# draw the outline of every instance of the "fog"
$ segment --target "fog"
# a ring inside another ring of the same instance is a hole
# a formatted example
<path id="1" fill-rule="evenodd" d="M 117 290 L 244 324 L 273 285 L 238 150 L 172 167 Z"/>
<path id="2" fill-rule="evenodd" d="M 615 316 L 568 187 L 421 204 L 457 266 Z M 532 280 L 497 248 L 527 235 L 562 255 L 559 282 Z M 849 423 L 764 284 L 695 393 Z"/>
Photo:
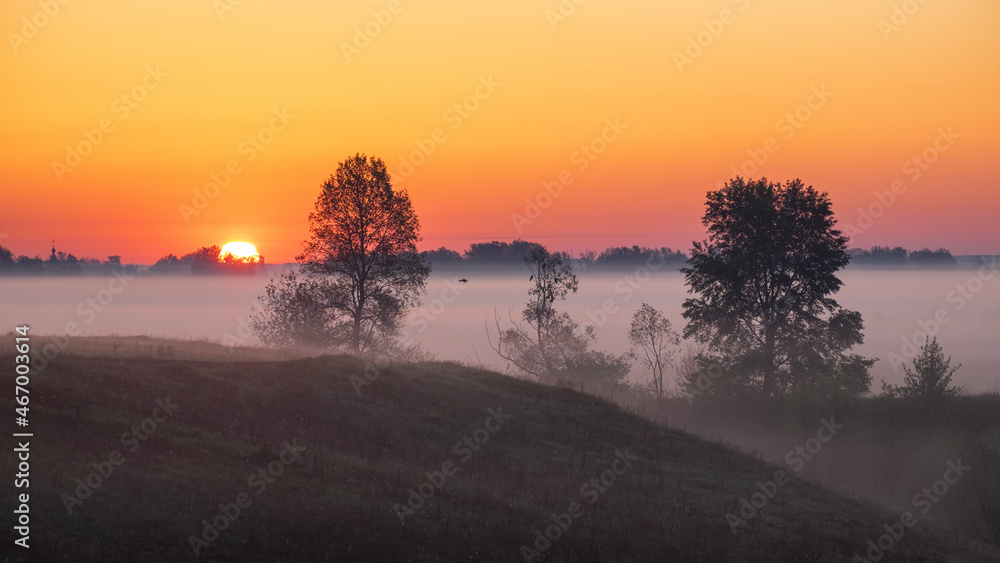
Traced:
<path id="1" fill-rule="evenodd" d="M 78 335 L 143 335 L 187 339 L 208 339 L 230 344 L 257 344 L 248 330 L 247 320 L 251 307 L 269 279 L 265 277 L 165 277 L 137 276 L 123 283 L 112 278 L 0 278 L 0 311 L 8 330 L 17 324 L 28 324 L 36 334 L 63 335 L 75 325 Z M 893 369 L 890 353 L 903 357 L 917 347 L 904 345 L 904 338 L 919 345 L 922 326 L 937 333 L 946 353 L 963 366 L 955 375 L 954 382 L 972 393 L 1000 389 L 1000 276 L 985 280 L 974 270 L 924 271 L 881 271 L 852 269 L 840 273 L 845 286 L 836 297 L 844 307 L 862 312 L 865 323 L 865 344 L 855 350 L 880 360 L 873 369 L 875 390 L 881 378 L 898 385 L 903 379 L 902 369 Z M 494 310 L 500 313 L 502 326 L 509 322 L 508 313 L 517 321 L 527 297 L 529 271 L 501 274 L 490 271 L 442 271 L 431 274 L 422 305 L 411 313 L 403 333 L 439 359 L 465 361 L 500 368 L 504 366 L 488 346 L 486 326 L 495 331 Z M 680 272 L 653 272 L 642 269 L 613 272 L 579 272 L 579 292 L 556 306 L 570 313 L 578 323 L 597 325 L 597 348 L 616 353 L 628 351 L 626 333 L 632 314 L 643 300 L 662 310 L 680 332 L 683 327 L 682 304 L 687 295 Z M 634 371 L 633 378 L 642 377 L 640 370 Z M 469 283 L 456 282 L 464 276 Z"/>

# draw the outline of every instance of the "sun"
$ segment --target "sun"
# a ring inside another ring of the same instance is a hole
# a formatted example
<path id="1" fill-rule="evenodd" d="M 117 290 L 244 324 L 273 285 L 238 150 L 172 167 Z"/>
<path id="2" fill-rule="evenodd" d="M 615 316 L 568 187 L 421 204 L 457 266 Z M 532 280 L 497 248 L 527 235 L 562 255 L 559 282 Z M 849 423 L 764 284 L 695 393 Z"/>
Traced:
<path id="1" fill-rule="evenodd" d="M 222 259 L 228 254 L 232 254 L 232 256 L 240 260 L 255 261 L 259 261 L 259 255 L 254 245 L 247 242 L 229 242 L 222 247 L 219 258 Z"/>

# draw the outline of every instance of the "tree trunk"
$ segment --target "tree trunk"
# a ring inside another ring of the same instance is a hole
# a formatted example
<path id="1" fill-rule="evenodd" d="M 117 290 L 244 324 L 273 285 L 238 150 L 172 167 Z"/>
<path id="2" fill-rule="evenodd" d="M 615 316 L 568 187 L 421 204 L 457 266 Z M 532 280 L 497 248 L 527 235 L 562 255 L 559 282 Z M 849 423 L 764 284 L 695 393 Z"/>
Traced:
<path id="1" fill-rule="evenodd" d="M 546 349 L 544 340 L 542 324 L 547 317 L 547 312 L 544 308 L 548 306 L 542 301 L 536 300 L 536 335 L 538 348 L 546 371 L 546 377 L 551 380 L 555 377 L 555 370 L 552 361 Z"/>
<path id="2" fill-rule="evenodd" d="M 768 326 L 765 332 L 765 340 L 763 350 L 763 369 L 762 398 L 767 399 L 772 398 L 775 372 L 775 330 L 773 326 Z"/>
<path id="3" fill-rule="evenodd" d="M 364 307 L 366 299 L 366 278 L 364 268 L 364 257 L 362 257 L 362 269 L 359 273 L 358 278 L 358 292 L 357 307 L 354 313 L 351 342 L 352 348 L 355 354 L 360 355 L 361 351 L 361 341 L 362 321 L 364 314 Z"/>
<path id="4" fill-rule="evenodd" d="M 351 344 L 354 353 L 360 355 L 361 331 L 362 326 L 360 314 L 356 314 L 353 321 L 353 328 Z"/>

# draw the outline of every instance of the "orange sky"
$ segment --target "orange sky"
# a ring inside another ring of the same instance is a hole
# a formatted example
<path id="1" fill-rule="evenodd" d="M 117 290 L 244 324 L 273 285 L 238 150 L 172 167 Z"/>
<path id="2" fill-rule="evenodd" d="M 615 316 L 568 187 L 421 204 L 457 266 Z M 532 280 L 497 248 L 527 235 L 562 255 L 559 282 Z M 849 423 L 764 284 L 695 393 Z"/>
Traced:
<path id="1" fill-rule="evenodd" d="M 163 255 L 236 240 L 252 241 L 269 262 L 291 261 L 307 233 L 306 218 L 321 184 L 343 158 L 358 151 L 381 156 L 410 193 L 423 225 L 423 249 L 444 245 L 461 250 L 474 241 L 522 237 L 572 252 L 633 243 L 686 249 L 704 234 L 700 221 L 705 193 L 754 154 L 768 159 L 750 175 L 781 179 L 796 177 L 831 193 L 841 221 L 857 224 L 859 206 L 870 207 L 898 178 L 903 189 L 883 214 L 856 234 L 854 245 L 946 246 L 957 253 L 997 253 L 1000 233 L 997 156 L 1000 145 L 1000 5 L 995 0 L 802 2 L 797 0 L 721 0 L 690 2 L 588 0 L 562 18 L 557 0 L 324 2 L 244 0 L 230 11 L 218 11 L 235 0 L 178 0 L 174 2 L 6 0 L 0 10 L 6 45 L 0 49 L 4 125 L 0 130 L 0 243 L 20 254 L 47 254 L 51 239 L 76 256 L 122 255 L 129 262 L 150 263 Z M 215 196 L 199 202 L 194 195 L 228 166 L 238 171 Z M 908 160 L 935 145 L 945 150 L 924 170 Z M 541 184 L 559 180 L 573 180 L 549 200 Z M 879 25 L 904 4 L 916 13 L 896 12 L 897 30 Z M 591 144 L 604 152 L 590 160 L 577 150 Z M 90 153 L 77 161 L 67 155 L 67 144 Z M 537 215 L 526 209 L 526 198 L 544 204 Z M 430 154 L 410 158 L 420 140 Z M 419 162 L 410 171 L 400 159 Z M 375 37 L 356 36 L 367 27 Z M 939 138 L 949 128 L 957 137 Z"/>

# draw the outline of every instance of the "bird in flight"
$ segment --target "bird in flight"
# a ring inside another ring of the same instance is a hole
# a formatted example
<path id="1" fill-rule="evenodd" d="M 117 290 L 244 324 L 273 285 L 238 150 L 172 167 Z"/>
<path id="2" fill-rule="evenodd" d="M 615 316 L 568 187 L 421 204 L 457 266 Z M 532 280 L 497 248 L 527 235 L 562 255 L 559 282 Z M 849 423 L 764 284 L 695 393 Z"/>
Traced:
<path id="1" fill-rule="evenodd" d="M 464 278 L 457 280 L 461 283 L 467 283 L 468 281 L 468 280 Z"/>
<path id="2" fill-rule="evenodd" d="M 534 277 L 533 273 L 529 278 L 529 281 L 532 281 Z"/>

